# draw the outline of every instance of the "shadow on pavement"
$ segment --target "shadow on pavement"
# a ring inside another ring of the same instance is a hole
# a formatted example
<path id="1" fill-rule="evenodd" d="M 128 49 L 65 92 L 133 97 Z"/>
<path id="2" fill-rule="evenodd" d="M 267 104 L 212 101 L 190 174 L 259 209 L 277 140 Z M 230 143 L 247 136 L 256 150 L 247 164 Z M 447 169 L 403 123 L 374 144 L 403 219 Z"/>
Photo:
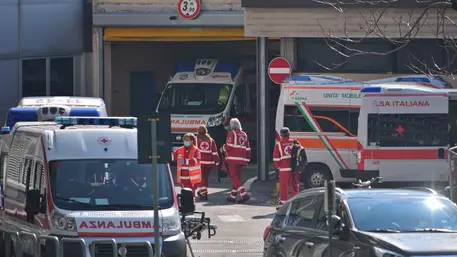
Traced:
<path id="1" fill-rule="evenodd" d="M 272 213 L 268 214 L 255 216 L 250 217 L 253 219 L 259 220 L 257 219 L 272 219 L 274 218 L 276 213 Z"/>

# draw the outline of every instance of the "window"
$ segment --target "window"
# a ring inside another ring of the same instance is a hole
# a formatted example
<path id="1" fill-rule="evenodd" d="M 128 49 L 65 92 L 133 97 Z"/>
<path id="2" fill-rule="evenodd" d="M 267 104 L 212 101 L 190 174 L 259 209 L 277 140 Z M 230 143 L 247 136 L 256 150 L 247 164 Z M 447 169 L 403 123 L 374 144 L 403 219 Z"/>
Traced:
<path id="1" fill-rule="evenodd" d="M 159 110 L 168 111 L 181 114 L 196 113 L 206 114 L 222 112 L 226 108 L 232 89 L 232 85 L 205 83 L 177 83 L 173 84 L 168 84 L 165 90 L 159 106 Z"/>
<path id="2" fill-rule="evenodd" d="M 364 54 L 352 57 L 344 65 L 344 70 L 347 72 L 352 72 L 356 73 L 361 72 L 368 72 L 383 73 L 387 72 L 392 71 L 393 58 L 393 54 L 383 55 Z M 366 52 L 381 53 L 387 53 L 393 49 L 391 45 L 384 40 L 374 39 L 366 39 L 361 43 L 345 43 L 345 46 L 350 49 L 346 49 L 344 51 L 349 57 L 358 51 Z M 355 51 L 348 50 L 353 48 Z"/>
<path id="3" fill-rule="evenodd" d="M 22 60 L 22 94 L 24 97 L 31 96 L 46 96 L 47 92 L 46 87 L 47 89 L 46 82 L 46 59 L 33 59 L 29 60 Z"/>
<path id="4" fill-rule="evenodd" d="M 302 199 L 298 199 L 293 202 L 292 203 L 291 209 L 286 222 L 287 226 L 293 226 L 307 228 L 313 228 L 313 219 L 316 212 L 319 209 L 321 202 L 318 198 L 304 198 Z"/>
<path id="5" fill-rule="evenodd" d="M 447 146 L 448 142 L 448 114 L 368 114 L 368 142 L 372 142 L 379 143 L 380 146 L 389 147 L 414 147 Z"/>
<path id="6" fill-rule="evenodd" d="M 241 85 L 236 88 L 235 93 L 233 100 L 233 113 L 234 115 L 247 112 L 246 111 L 246 85 Z"/>
<path id="7" fill-rule="evenodd" d="M 27 158 L 25 158 L 24 162 L 22 178 L 22 184 L 26 186 L 26 192 L 29 190 L 34 188 L 34 171 L 33 167 L 34 163 L 34 160 Z"/>
<path id="8" fill-rule="evenodd" d="M 329 71 L 320 65 L 322 65 L 328 68 L 332 68 L 336 65 L 344 61 L 343 56 L 339 53 L 337 51 L 342 51 L 342 47 L 336 43 L 332 43 L 330 39 L 327 43 L 324 38 L 318 38 L 316 39 L 298 39 L 297 45 L 298 47 L 297 51 L 298 59 L 298 70 L 302 71 L 311 72 L 327 72 Z M 331 71 L 336 72 L 341 71 L 341 69 L 339 68 Z M 336 51 L 334 50 L 330 47 L 332 47 L 338 50 Z"/>
<path id="9" fill-rule="evenodd" d="M 116 205 L 117 210 L 154 210 L 152 205 L 154 194 L 151 184 L 153 179 L 150 170 L 150 165 L 137 164 L 137 160 L 109 159 L 87 159 L 85 160 L 69 160 L 51 161 L 49 164 L 50 170 L 49 172 L 52 198 L 57 207 L 66 210 L 104 210 L 112 208 L 110 205 Z M 159 193 L 158 198 L 160 209 L 168 208 L 172 206 L 174 202 L 173 189 L 167 168 L 159 168 Z"/>
<path id="10" fill-rule="evenodd" d="M 436 69 L 434 62 L 435 63 L 440 66 L 444 64 L 444 59 L 443 48 L 439 45 L 439 41 L 432 39 L 415 39 L 406 46 L 398 51 L 397 55 L 398 73 L 413 73 L 409 66 L 414 65 L 423 70 L 426 71 L 428 66 L 431 70 Z M 427 67 L 423 67 L 425 63 Z"/>
<path id="11" fill-rule="evenodd" d="M 70 96 L 74 94 L 74 80 L 73 61 L 73 57 L 68 57 L 64 58 L 50 58 L 50 95 L 55 96 Z"/>
<path id="12" fill-rule="evenodd" d="M 309 107 L 314 117 L 324 132 L 332 132 L 345 133 L 346 135 L 355 136 L 357 133 L 359 109 L 343 108 L 312 107 L 311 107 Z M 296 105 L 290 105 L 284 107 L 284 125 L 293 131 L 306 132 L 315 132 Z"/>
<path id="13" fill-rule="evenodd" d="M 321 209 L 316 221 L 316 229 L 321 230 L 328 231 L 327 220 L 327 213 L 325 212 L 324 203 L 322 203 Z M 336 215 L 339 215 L 337 216 L 342 217 L 342 205 L 340 200 L 338 199 L 336 199 Z"/>

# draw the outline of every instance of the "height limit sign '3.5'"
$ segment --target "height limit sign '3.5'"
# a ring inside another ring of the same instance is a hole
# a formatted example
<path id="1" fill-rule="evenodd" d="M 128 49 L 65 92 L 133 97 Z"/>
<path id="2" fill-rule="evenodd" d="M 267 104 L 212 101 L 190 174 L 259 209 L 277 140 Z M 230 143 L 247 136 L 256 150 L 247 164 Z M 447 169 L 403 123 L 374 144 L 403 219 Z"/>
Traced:
<path id="1" fill-rule="evenodd" d="M 282 57 L 276 57 L 269 63 L 268 70 L 268 74 L 270 78 L 273 82 L 277 84 L 281 84 L 285 79 L 291 75 L 292 70 L 291 65 L 288 60 Z"/>
<path id="2" fill-rule="evenodd" d="M 177 6 L 177 8 L 179 15 L 182 19 L 194 19 L 199 15 L 201 8 L 201 1 L 199 0 L 180 0 Z"/>

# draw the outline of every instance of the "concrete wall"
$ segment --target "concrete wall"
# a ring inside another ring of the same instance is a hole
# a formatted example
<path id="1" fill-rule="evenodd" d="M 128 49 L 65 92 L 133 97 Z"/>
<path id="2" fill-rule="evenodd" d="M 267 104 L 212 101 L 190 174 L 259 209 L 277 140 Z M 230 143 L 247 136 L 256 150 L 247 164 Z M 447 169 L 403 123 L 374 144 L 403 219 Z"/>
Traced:
<path id="1" fill-rule="evenodd" d="M 77 56 L 82 54 L 83 50 L 83 0 L 21 0 L 21 4 L 16 0 L 4 0 L 0 2 L 0 31 L 1 35 L 0 46 L 0 86 L 2 93 L 0 96 L 0 117 L 5 117 L 6 111 L 17 103 L 21 96 L 21 59 L 42 57 L 43 58 L 53 56 Z"/>
<path id="2" fill-rule="evenodd" d="M 408 25 L 412 26 L 419 16 L 424 13 L 424 9 L 382 9 L 352 8 L 339 12 L 333 8 L 328 7 L 326 8 L 291 8 L 287 9 L 275 8 L 245 8 L 245 36 L 254 37 L 266 37 L 270 36 L 281 37 L 324 37 L 324 33 L 342 37 L 348 36 L 357 38 L 366 36 L 366 31 L 379 29 L 385 35 L 389 37 L 397 37 L 402 36 L 409 30 Z M 440 27 L 442 21 L 446 26 L 445 33 L 454 36 L 457 32 L 457 27 L 447 20 L 437 19 L 437 10 L 431 9 L 428 14 L 423 17 L 429 17 L 419 26 L 420 30 L 416 37 L 419 38 L 436 38 L 436 29 Z M 446 14 L 450 19 L 455 21 L 457 18 L 457 12 L 450 9 Z M 379 28 L 368 25 L 378 18 L 381 12 L 385 12 L 377 23 Z M 368 37 L 378 37 L 375 32 Z M 398 23 L 402 23 L 401 27 Z"/>

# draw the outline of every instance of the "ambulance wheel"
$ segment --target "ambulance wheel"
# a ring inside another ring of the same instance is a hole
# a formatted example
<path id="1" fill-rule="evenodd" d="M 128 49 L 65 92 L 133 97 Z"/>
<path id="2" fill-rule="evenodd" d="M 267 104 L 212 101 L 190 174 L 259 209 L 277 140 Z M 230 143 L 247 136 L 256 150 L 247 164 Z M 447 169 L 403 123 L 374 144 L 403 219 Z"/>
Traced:
<path id="1" fill-rule="evenodd" d="M 305 171 L 302 175 L 302 181 L 305 188 L 306 189 L 320 187 L 324 186 L 324 181 L 327 180 L 332 179 L 331 171 L 330 170 L 326 165 L 322 164 L 309 164 Z"/>

